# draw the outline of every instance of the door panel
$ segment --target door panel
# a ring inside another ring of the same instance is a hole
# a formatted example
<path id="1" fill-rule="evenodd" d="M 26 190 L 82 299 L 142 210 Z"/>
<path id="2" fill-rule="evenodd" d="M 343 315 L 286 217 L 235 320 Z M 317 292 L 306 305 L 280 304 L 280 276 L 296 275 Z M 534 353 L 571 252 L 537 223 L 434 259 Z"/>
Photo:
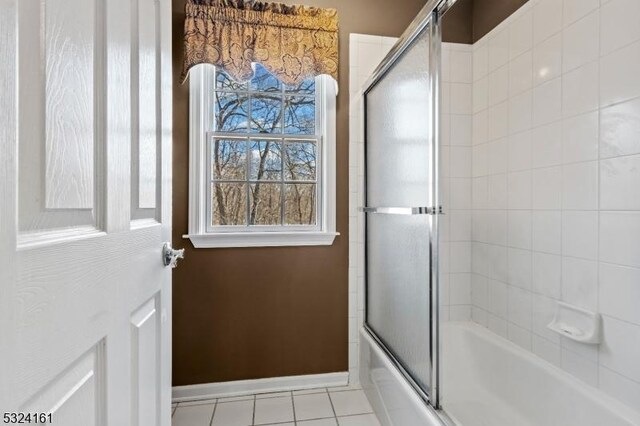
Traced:
<path id="1" fill-rule="evenodd" d="M 0 0 L 0 157 L 0 311 L 0 412 L 23 411 L 52 412 L 53 424 L 117 426 L 136 424 L 170 425 L 171 271 L 162 264 L 162 246 L 171 236 L 171 5 L 169 0 L 64 0 Z"/>
<path id="2" fill-rule="evenodd" d="M 431 284 L 430 275 L 432 255 L 430 241 L 432 216 L 420 214 L 412 215 L 389 214 L 370 212 L 366 218 L 366 287 L 367 303 L 366 317 L 367 325 L 422 391 L 428 395 L 431 382 L 431 311 L 430 306 Z M 373 208 L 388 207 L 432 207 L 432 153 L 430 121 L 431 108 L 429 56 L 431 43 L 428 31 L 424 31 L 394 64 L 391 69 L 365 94 L 366 113 L 366 205 Z"/>

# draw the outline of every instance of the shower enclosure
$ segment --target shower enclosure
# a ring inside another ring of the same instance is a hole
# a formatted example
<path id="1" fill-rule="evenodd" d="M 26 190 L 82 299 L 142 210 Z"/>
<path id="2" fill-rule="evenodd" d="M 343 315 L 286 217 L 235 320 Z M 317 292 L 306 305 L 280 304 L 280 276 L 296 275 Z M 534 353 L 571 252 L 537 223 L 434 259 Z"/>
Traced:
<path id="1" fill-rule="evenodd" d="M 440 348 L 438 306 L 439 291 L 438 280 L 439 215 L 443 214 L 439 188 L 439 149 L 441 17 L 454 2 L 446 0 L 430 1 L 371 77 L 364 90 L 365 156 L 365 205 L 362 209 L 365 216 L 365 281 L 366 315 L 364 327 L 368 337 L 378 345 L 418 395 L 434 407 L 439 407 L 439 352 Z"/>
<path id="2" fill-rule="evenodd" d="M 640 37 L 621 2 L 585 2 L 582 9 L 554 0 L 530 0 L 473 45 L 441 43 L 441 21 L 454 1 L 430 0 L 353 100 L 362 104 L 358 144 L 364 141 L 364 169 L 357 169 L 363 179 L 358 226 L 357 276 L 364 278 L 364 320 L 360 332 L 358 365 L 360 382 L 383 425 L 404 426 L 640 426 L 640 318 L 635 307 L 640 266 L 640 205 L 635 197 L 639 183 L 640 87 L 632 71 L 640 70 Z M 600 33 L 591 29 L 601 20 Z"/>

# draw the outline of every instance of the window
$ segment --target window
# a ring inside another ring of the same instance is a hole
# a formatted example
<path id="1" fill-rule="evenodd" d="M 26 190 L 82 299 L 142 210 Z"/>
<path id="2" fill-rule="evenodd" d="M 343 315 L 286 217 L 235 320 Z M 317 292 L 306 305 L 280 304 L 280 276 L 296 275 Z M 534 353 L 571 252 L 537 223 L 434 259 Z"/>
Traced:
<path id="1" fill-rule="evenodd" d="M 335 231 L 335 82 L 329 77 L 323 76 L 307 80 L 296 86 L 286 86 L 256 63 L 254 76 L 250 82 L 239 83 L 231 79 L 222 71 L 210 65 L 199 65 L 190 72 L 190 201 L 189 236 L 195 247 L 281 246 L 286 245 L 327 245 L 333 242 Z"/>

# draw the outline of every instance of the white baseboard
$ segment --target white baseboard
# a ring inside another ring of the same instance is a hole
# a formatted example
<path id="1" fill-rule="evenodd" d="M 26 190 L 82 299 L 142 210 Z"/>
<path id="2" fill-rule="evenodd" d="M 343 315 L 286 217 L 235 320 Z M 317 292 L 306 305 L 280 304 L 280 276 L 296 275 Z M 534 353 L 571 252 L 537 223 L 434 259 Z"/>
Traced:
<path id="1" fill-rule="evenodd" d="M 339 372 L 337 373 L 279 377 L 260 379 L 200 384 L 181 386 L 174 386 L 172 389 L 172 401 L 177 402 L 243 395 L 257 393 L 275 392 L 316 388 L 321 387 L 327 387 L 344 386 L 348 385 L 349 377 L 349 372 Z"/>

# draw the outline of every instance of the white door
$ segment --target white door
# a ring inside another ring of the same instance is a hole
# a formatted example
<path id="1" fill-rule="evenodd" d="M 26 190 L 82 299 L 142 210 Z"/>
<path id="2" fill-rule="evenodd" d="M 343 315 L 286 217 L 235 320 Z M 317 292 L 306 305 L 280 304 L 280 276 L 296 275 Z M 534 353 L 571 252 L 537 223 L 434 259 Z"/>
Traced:
<path id="1" fill-rule="evenodd" d="M 50 413 L 53 425 L 67 426 L 114 425 L 170 425 L 171 308 L 171 268 L 162 265 L 162 243 L 171 239 L 171 109 L 170 0 L 0 0 L 0 425 L 5 423 L 4 413 Z"/>

